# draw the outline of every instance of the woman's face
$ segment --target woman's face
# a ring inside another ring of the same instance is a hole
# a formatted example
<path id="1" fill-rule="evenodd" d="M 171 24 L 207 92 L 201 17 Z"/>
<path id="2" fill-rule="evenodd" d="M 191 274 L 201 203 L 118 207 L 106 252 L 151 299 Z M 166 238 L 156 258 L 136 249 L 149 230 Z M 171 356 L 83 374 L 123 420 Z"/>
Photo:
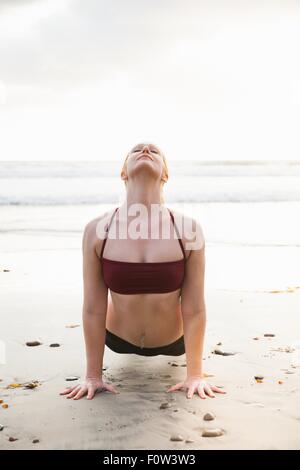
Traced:
<path id="1" fill-rule="evenodd" d="M 126 165 L 126 175 L 125 172 L 122 176 L 124 180 L 140 171 L 146 169 L 152 176 L 156 175 L 165 181 L 166 181 L 164 163 L 162 153 L 159 148 L 155 145 L 150 143 L 140 143 L 132 148 L 128 155 Z"/>

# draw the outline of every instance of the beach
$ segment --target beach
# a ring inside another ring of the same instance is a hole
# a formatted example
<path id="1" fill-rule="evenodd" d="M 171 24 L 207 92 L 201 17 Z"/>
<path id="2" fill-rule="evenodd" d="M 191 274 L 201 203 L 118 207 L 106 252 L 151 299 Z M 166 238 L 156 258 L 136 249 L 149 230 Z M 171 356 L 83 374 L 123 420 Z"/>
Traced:
<path id="1" fill-rule="evenodd" d="M 299 262 L 299 247 L 290 244 L 260 243 L 230 244 L 216 240 L 212 231 L 216 221 L 245 212 L 240 205 L 202 205 L 197 212 L 194 207 L 186 206 L 196 213 L 200 213 L 207 238 L 206 245 L 207 282 L 206 287 L 207 324 L 203 362 L 209 383 L 223 387 L 227 393 L 203 400 L 197 395 L 188 401 L 184 391 L 166 393 L 166 389 L 185 378 L 185 355 L 178 357 L 165 356 L 149 357 L 117 354 L 105 347 L 103 377 L 121 393 L 115 395 L 108 392 L 97 393 L 94 399 L 71 400 L 58 394 L 68 385 L 73 385 L 84 376 L 85 362 L 82 317 L 81 238 L 83 228 L 89 220 L 106 210 L 109 206 L 0 206 L 2 226 L 0 237 L 0 338 L 2 345 L 2 357 L 0 363 L 0 426 L 0 449 L 210 449 L 300 449 L 300 316 L 300 285 L 297 281 Z M 216 437 L 203 437 L 203 430 L 218 428 L 223 434 Z M 254 212 L 258 216 L 264 209 L 256 204 Z M 203 420 L 206 413 L 213 413 L 214 420 Z M 29 341 L 39 341 L 39 346 L 26 346 Z M 215 348 L 232 355 L 214 354 Z M 34 388 L 25 388 L 31 383 Z"/>

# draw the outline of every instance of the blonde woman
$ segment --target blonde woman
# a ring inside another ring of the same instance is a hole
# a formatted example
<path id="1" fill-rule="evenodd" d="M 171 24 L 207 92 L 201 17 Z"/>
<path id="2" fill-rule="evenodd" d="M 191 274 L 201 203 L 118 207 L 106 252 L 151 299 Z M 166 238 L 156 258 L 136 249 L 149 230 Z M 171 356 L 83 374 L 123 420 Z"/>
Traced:
<path id="1" fill-rule="evenodd" d="M 89 222 L 84 230 L 82 246 L 83 252 L 83 281 L 84 285 L 83 324 L 86 349 L 86 376 L 81 384 L 67 388 L 60 393 L 68 398 L 79 399 L 86 395 L 91 400 L 97 391 L 105 390 L 114 393 L 119 393 L 112 385 L 103 380 L 102 371 L 105 345 L 117 353 L 150 356 L 160 355 L 179 356 L 186 353 L 186 379 L 169 388 L 168 392 L 185 389 L 187 398 L 192 398 L 195 393 L 203 399 L 207 397 L 215 397 L 214 393 L 227 393 L 218 387 L 207 383 L 203 369 L 202 360 L 206 321 L 206 312 L 204 295 L 205 243 L 200 225 L 193 219 L 186 218 L 194 228 L 193 232 L 199 243 L 191 243 L 190 234 L 180 233 L 175 220 L 181 217 L 163 205 L 163 187 L 168 179 L 168 170 L 165 157 L 158 147 L 149 143 L 141 143 L 132 148 L 126 158 L 120 175 L 126 186 L 126 200 L 123 205 Z M 136 237 L 137 231 L 130 236 L 128 226 L 136 227 L 130 208 L 137 204 L 144 209 L 138 222 L 146 228 L 147 237 Z M 173 227 L 168 238 L 154 238 L 150 236 L 151 230 L 159 229 L 167 224 Z M 152 207 L 158 207 L 161 218 L 153 217 Z M 106 232 L 99 237 L 99 225 L 105 226 Z M 126 233 L 125 238 L 116 236 L 121 232 Z"/>

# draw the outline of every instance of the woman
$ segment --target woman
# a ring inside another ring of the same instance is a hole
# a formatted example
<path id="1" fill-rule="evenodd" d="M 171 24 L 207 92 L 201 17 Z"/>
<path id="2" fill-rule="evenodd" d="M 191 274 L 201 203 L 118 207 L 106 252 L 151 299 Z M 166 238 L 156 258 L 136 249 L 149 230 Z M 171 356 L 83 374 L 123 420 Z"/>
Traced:
<path id="1" fill-rule="evenodd" d="M 180 239 L 175 214 L 163 205 L 162 187 L 168 179 L 168 171 L 164 155 L 156 145 L 143 143 L 136 146 L 127 155 L 121 174 L 127 189 L 126 202 L 118 208 L 89 222 L 85 228 L 83 238 L 83 275 L 84 287 L 83 320 L 87 366 L 85 380 L 79 385 L 65 389 L 60 394 L 77 400 L 85 395 L 91 400 L 98 389 L 118 393 L 114 387 L 103 380 L 102 369 L 105 344 L 116 353 L 131 353 L 148 356 L 161 354 L 178 356 L 186 353 L 187 372 L 185 380 L 169 388 L 168 392 L 183 389 L 187 391 L 187 398 L 191 398 L 195 392 L 203 399 L 215 396 L 213 392 L 222 393 L 226 392 L 206 382 L 202 364 L 202 359 L 206 319 L 204 293 L 205 243 L 200 225 L 193 219 L 184 218 L 195 227 L 192 241 L 197 243 L 190 243 L 191 234 L 182 233 Z M 149 239 L 149 230 L 159 229 L 171 221 L 174 229 L 170 238 Z M 130 209 L 137 204 L 143 208 L 140 223 L 146 230 L 146 237 L 137 237 L 139 233 Z M 162 217 L 161 224 L 151 211 L 153 207 L 158 207 Z M 106 232 L 99 237 L 99 226 L 105 225 Z M 116 232 L 125 233 L 125 237 L 117 237 Z"/>

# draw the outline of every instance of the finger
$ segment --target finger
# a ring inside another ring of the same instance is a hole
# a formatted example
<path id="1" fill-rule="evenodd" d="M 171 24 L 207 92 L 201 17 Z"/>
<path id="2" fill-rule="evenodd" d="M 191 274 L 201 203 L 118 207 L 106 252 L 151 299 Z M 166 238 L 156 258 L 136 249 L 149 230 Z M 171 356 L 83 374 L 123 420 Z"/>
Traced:
<path id="1" fill-rule="evenodd" d="M 76 400 L 82 398 L 82 397 L 86 392 L 87 391 L 86 387 L 82 388 L 81 388 L 74 397 L 73 399 Z"/>
<path id="2" fill-rule="evenodd" d="M 116 394 L 119 393 L 112 385 L 108 384 L 104 384 L 104 389 Z"/>
<path id="3" fill-rule="evenodd" d="M 205 386 L 204 389 L 209 396 L 211 397 L 215 397 L 215 396 L 212 391 L 210 387 L 211 386 Z"/>
<path id="4" fill-rule="evenodd" d="M 202 386 L 198 386 L 197 390 L 198 392 L 198 396 L 199 394 L 200 398 L 206 399 L 205 393 Z"/>
<path id="5" fill-rule="evenodd" d="M 80 388 L 80 386 L 76 386 L 67 396 L 67 398 L 71 398 L 75 396 L 79 390 Z"/>
<path id="6" fill-rule="evenodd" d="M 227 392 L 223 390 L 216 386 L 211 386 L 211 389 L 215 392 L 219 393 L 223 393 L 223 394 L 227 393 Z"/>
<path id="7" fill-rule="evenodd" d="M 193 397 L 195 390 L 195 388 L 197 387 L 193 386 L 189 388 L 187 394 L 187 398 L 190 399 Z"/>
<path id="8" fill-rule="evenodd" d="M 182 389 L 183 387 L 183 383 L 179 383 L 171 387 L 167 390 L 167 392 L 171 392 Z"/>
<path id="9" fill-rule="evenodd" d="M 65 389 L 58 394 L 62 395 L 68 393 L 72 390 L 74 389 L 71 387 L 69 387 Z"/>
<path id="10" fill-rule="evenodd" d="M 95 393 L 98 390 L 96 389 L 95 391 L 94 387 L 90 387 L 92 386 L 88 387 L 87 399 L 92 399 L 94 397 Z"/>

